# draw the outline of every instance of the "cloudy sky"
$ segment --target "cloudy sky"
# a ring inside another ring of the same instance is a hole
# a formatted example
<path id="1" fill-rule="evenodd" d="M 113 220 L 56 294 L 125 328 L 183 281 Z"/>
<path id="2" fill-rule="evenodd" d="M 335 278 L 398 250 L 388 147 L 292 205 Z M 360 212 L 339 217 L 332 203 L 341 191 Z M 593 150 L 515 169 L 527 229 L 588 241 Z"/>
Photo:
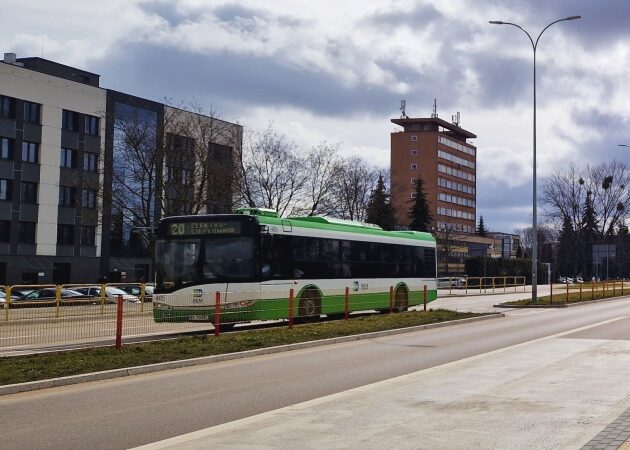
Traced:
<path id="1" fill-rule="evenodd" d="M 544 33 L 537 51 L 538 89 L 538 171 L 541 178 L 574 162 L 580 164 L 615 159 L 630 163 L 630 153 L 616 144 L 630 144 L 630 0 L 342 0 L 227 0 L 108 0 L 94 3 L 58 0 L 1 0 L 3 24 L 0 34 L 0 49 L 23 56 L 42 56 L 69 65 L 101 74 L 102 86 L 157 100 L 169 97 L 176 103 L 196 100 L 207 108 L 215 108 L 223 118 L 260 131 L 270 123 L 305 149 L 323 140 L 340 144 L 345 155 L 358 154 L 382 166 L 389 166 L 389 134 L 397 128 L 389 120 L 399 116 L 400 99 L 406 99 L 409 117 L 429 117 L 436 97 L 439 116 L 447 121 L 459 110 L 462 127 L 478 134 L 478 215 L 483 215 L 487 227 L 510 232 L 531 222 L 532 88 L 532 49 L 526 35 L 514 27 L 487 24 L 490 19 L 519 23 L 535 37 L 551 20 L 582 14 L 582 20 L 558 23 Z"/>

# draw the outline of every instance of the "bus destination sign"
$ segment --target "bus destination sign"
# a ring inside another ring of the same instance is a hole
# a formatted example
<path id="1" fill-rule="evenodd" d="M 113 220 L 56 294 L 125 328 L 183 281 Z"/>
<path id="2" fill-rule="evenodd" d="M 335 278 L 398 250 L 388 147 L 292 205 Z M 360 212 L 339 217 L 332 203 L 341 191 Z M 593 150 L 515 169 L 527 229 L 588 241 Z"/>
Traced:
<path id="1" fill-rule="evenodd" d="M 168 234 L 172 236 L 199 236 L 225 234 L 232 235 L 241 234 L 241 223 L 233 221 L 229 222 L 190 222 L 174 223 L 168 224 Z"/>

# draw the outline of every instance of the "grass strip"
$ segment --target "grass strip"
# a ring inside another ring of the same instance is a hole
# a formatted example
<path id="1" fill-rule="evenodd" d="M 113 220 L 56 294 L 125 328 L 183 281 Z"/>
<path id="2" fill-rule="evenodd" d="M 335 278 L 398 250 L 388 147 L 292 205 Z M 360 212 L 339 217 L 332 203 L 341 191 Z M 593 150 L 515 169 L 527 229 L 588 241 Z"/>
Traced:
<path id="1" fill-rule="evenodd" d="M 253 330 L 223 334 L 217 338 L 212 335 L 184 337 L 167 340 L 125 345 L 120 352 L 111 347 L 88 349 L 23 356 L 5 357 L 0 360 L 0 385 L 12 384 L 135 366 L 237 352 L 282 345 L 401 328 L 455 320 L 484 315 L 485 314 L 465 313 L 446 310 L 430 310 L 428 311 L 411 311 L 407 313 L 354 317 L 347 321 L 331 321 L 297 325 L 291 330 L 287 328 L 274 328 Z"/>
<path id="2" fill-rule="evenodd" d="M 616 298 L 622 296 L 622 292 L 620 288 L 615 290 L 611 288 L 604 291 L 600 287 L 599 291 L 595 290 L 591 290 L 589 284 L 589 289 L 583 289 L 582 294 L 578 292 L 570 291 L 569 292 L 568 298 L 565 290 L 558 293 L 554 293 L 552 299 L 549 295 L 536 298 L 538 300 L 533 302 L 531 298 L 515 301 L 506 302 L 496 306 L 536 306 L 555 305 L 579 303 L 607 298 Z M 623 292 L 623 296 L 630 294 L 630 290 L 626 288 Z"/>

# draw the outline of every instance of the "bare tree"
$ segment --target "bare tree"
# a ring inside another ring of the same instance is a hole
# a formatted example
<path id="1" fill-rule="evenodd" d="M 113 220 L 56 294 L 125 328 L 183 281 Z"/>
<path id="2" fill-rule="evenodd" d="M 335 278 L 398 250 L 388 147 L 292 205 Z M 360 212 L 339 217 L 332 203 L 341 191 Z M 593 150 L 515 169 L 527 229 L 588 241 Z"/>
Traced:
<path id="1" fill-rule="evenodd" d="M 165 183 L 163 209 L 165 215 L 182 214 L 223 213 L 232 211 L 232 194 L 236 172 L 240 158 L 241 127 L 221 120 L 214 108 L 207 111 L 194 101 L 184 110 L 168 107 L 165 120 L 166 144 L 164 177 Z"/>
<path id="2" fill-rule="evenodd" d="M 139 231 L 134 237 L 144 239 L 144 246 L 150 250 L 152 246 L 152 234 L 148 232 L 162 216 L 211 212 L 229 212 L 232 208 L 234 178 L 240 151 L 241 127 L 221 120 L 215 110 L 206 111 L 197 103 L 188 104 L 188 110 L 165 105 L 163 117 L 156 112 L 132 105 L 118 104 L 112 118 L 114 129 L 113 165 L 111 169 L 112 185 L 111 199 L 112 209 L 112 235 L 113 245 L 123 244 L 134 230 Z"/>
<path id="3" fill-rule="evenodd" d="M 612 162 L 604 163 L 591 167 L 587 167 L 587 185 L 593 196 L 593 203 L 599 225 L 599 231 L 602 236 L 606 238 L 612 236 L 617 228 L 624 223 L 630 211 L 630 192 L 626 187 L 630 181 L 630 175 L 627 167 L 624 163 L 613 161 Z"/>
<path id="4" fill-rule="evenodd" d="M 544 180 L 542 192 L 540 199 L 545 207 L 545 215 L 559 227 L 565 217 L 569 219 L 574 230 L 581 230 L 583 225 L 585 205 L 587 193 L 591 193 L 594 208 L 598 225 L 598 234 L 603 237 L 611 236 L 616 228 L 627 218 L 630 211 L 630 190 L 626 189 L 630 180 L 630 175 L 625 164 L 615 161 L 607 163 L 602 163 L 595 166 L 588 166 L 582 170 L 577 169 L 575 165 L 571 164 L 566 172 L 558 172 Z"/>
<path id="5" fill-rule="evenodd" d="M 305 161 L 308 177 L 305 184 L 304 201 L 304 210 L 307 215 L 326 214 L 330 213 L 329 205 L 331 204 L 331 197 L 336 183 L 340 174 L 341 160 L 338 154 L 339 144 L 328 144 L 324 141 L 313 147 L 307 156 Z"/>
<path id="6" fill-rule="evenodd" d="M 303 200 L 304 189 L 308 178 L 305 164 L 303 159 L 299 157 L 296 146 L 288 141 L 286 137 L 275 130 L 270 124 L 262 133 L 250 133 L 244 140 L 239 188 L 240 194 L 240 202 L 250 207 L 258 207 L 275 209 L 281 217 L 300 209 L 300 205 Z"/>
<path id="7" fill-rule="evenodd" d="M 157 176 L 163 156 L 163 127 L 155 113 L 146 110 L 125 105 L 119 105 L 114 113 L 114 150 L 111 199 L 112 207 L 113 238 L 114 242 L 120 241 L 135 228 L 149 228 L 154 225 L 159 199 L 160 188 Z"/>
<path id="8" fill-rule="evenodd" d="M 345 219 L 359 221 L 365 221 L 367 213 L 367 208 L 372 190 L 376 187 L 379 176 L 387 175 L 385 171 L 369 165 L 366 161 L 357 156 L 340 161 L 337 171 L 336 182 L 333 184 L 330 197 L 325 203 L 325 209 L 333 216 Z"/>
<path id="9" fill-rule="evenodd" d="M 558 231 L 553 227 L 545 225 L 539 225 L 537 228 L 537 239 L 538 253 L 541 261 L 551 261 L 552 257 L 550 248 L 558 239 Z M 520 237 L 521 247 L 526 252 L 527 256 L 531 257 L 531 251 L 533 243 L 533 227 L 528 227 L 515 231 Z"/>
<path id="10" fill-rule="evenodd" d="M 437 242 L 437 256 L 438 262 L 442 264 L 444 268 L 444 272 L 446 276 L 450 276 L 450 264 L 454 253 L 458 248 L 468 245 L 461 242 L 464 237 L 463 228 L 461 225 L 450 223 L 445 223 L 437 229 L 435 234 Z"/>

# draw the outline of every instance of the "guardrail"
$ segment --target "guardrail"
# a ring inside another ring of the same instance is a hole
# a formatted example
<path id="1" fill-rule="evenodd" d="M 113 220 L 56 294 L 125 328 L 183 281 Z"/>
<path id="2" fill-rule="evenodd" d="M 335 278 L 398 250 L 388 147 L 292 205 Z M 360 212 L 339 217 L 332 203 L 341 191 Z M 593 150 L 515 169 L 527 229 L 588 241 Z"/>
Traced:
<path id="1" fill-rule="evenodd" d="M 3 319 L 0 323 L 0 348 L 5 354 L 54 347 L 76 345 L 113 345 L 116 336 L 126 337 L 176 334 L 188 332 L 214 333 L 218 335 L 238 323 L 249 322 L 254 325 L 260 321 L 274 321 L 292 328 L 296 322 L 306 322 L 324 315 L 346 320 L 355 311 L 377 310 L 384 313 L 401 311 L 416 305 L 425 310 L 427 303 L 435 298 L 435 291 L 427 291 L 424 285 L 405 290 L 391 286 L 379 288 L 373 287 L 356 291 L 350 288 L 307 293 L 308 289 L 296 292 L 291 289 L 272 292 L 206 292 L 200 297 L 197 293 L 171 295 L 168 303 L 150 302 L 126 302 L 122 297 L 110 303 L 111 298 L 102 295 L 94 296 L 63 298 L 62 293 L 66 286 L 46 285 L 55 291 L 55 298 L 34 302 L 6 300 Z M 4 287 L 7 294 L 16 289 L 23 289 L 25 285 Z M 95 285 L 75 285 L 75 288 Z M 103 288 L 112 285 L 100 285 L 102 294 Z"/>
<path id="2" fill-rule="evenodd" d="M 524 293 L 526 289 L 525 276 L 502 276 L 500 277 L 441 277 L 437 279 L 438 290 L 441 291 L 448 289 L 449 295 L 460 295 L 479 294 L 491 292 L 492 293 L 498 293 L 517 292 L 520 287 Z"/>

